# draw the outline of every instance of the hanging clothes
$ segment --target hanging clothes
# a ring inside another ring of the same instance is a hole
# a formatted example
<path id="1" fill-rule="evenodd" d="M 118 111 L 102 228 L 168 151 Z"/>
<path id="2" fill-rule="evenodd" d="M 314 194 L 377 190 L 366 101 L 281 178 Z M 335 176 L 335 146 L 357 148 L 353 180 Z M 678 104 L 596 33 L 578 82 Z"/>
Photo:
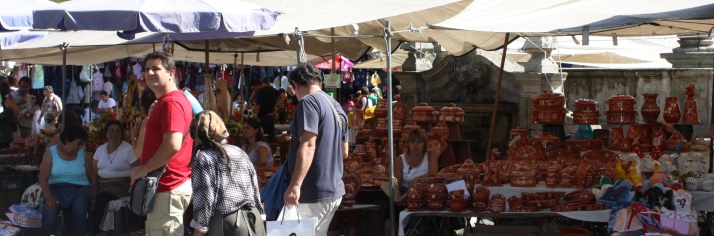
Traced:
<path id="1" fill-rule="evenodd" d="M 34 70 L 32 84 L 32 88 L 35 89 L 41 89 L 45 86 L 44 83 L 44 69 L 42 65 L 35 65 Z"/>
<path id="2" fill-rule="evenodd" d="M 373 73 L 370 80 L 371 86 L 375 87 L 379 87 L 380 86 L 382 82 L 381 83 L 381 78 L 377 72 Z"/>
<path id="3" fill-rule="evenodd" d="M 71 82 L 69 88 L 69 94 L 66 100 L 66 104 L 80 104 L 81 101 L 84 97 L 84 93 L 82 87 L 78 85 L 78 84 L 75 80 L 71 80 Z"/>
<path id="4" fill-rule="evenodd" d="M 134 65 L 132 67 L 132 71 L 135 76 L 136 74 L 137 80 L 137 82 L 141 82 L 142 80 L 142 73 L 143 69 L 140 63 L 134 62 Z"/>

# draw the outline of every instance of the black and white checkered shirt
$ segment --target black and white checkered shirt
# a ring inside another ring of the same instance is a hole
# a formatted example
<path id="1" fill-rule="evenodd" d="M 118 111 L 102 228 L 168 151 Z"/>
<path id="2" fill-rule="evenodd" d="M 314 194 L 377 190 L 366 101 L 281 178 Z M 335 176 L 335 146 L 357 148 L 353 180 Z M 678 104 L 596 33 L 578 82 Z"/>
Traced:
<path id="1" fill-rule="evenodd" d="M 230 159 L 230 163 L 232 171 L 229 171 L 228 167 L 219 157 L 220 151 L 213 149 L 200 151 L 196 154 L 192 169 L 193 207 L 194 211 L 191 226 L 202 231 L 207 230 L 211 216 L 231 213 L 246 205 L 258 208 L 262 215 L 264 211 L 261 204 L 256 172 L 246 153 L 238 147 L 225 144 L 224 147 Z"/>

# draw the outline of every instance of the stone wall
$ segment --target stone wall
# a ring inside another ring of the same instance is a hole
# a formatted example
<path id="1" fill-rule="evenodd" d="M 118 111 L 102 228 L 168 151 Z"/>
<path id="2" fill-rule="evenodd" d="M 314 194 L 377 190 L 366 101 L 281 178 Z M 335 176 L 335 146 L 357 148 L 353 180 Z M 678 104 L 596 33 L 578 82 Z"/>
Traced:
<path id="1" fill-rule="evenodd" d="M 612 96 L 619 94 L 626 94 L 634 97 L 638 100 L 636 106 L 638 112 L 644 102 L 643 93 L 658 93 L 657 103 L 663 110 L 665 98 L 671 96 L 677 96 L 681 110 L 686 99 L 684 92 L 687 85 L 695 83 L 695 99 L 698 104 L 698 110 L 701 124 L 694 126 L 696 137 L 709 137 L 709 128 L 711 112 L 712 92 L 712 69 L 564 69 L 568 76 L 564 84 L 564 93 L 567 98 L 567 108 L 573 111 L 575 99 L 584 98 L 593 99 L 600 103 L 600 123 L 606 123 L 605 111 L 607 111 L 607 100 Z M 642 123 L 642 117 L 638 113 L 637 121 Z M 662 114 L 658 120 L 662 121 Z"/>

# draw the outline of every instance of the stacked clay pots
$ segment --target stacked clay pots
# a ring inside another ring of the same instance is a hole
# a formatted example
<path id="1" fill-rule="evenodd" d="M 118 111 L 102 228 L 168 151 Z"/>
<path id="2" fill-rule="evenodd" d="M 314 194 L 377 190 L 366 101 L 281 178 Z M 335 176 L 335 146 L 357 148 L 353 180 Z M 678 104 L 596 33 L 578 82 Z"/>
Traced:
<path id="1" fill-rule="evenodd" d="M 483 212 L 487 210 L 488 210 L 488 206 L 490 194 L 490 190 L 486 187 L 482 185 L 478 185 L 480 186 L 476 187 L 472 195 L 472 205 L 470 209 L 472 211 L 479 212 Z"/>
<path id="2" fill-rule="evenodd" d="M 573 113 L 573 124 L 599 124 L 598 119 L 600 115 L 598 109 L 599 105 L 596 101 L 589 99 L 578 99 L 575 103 L 575 110 Z"/>
<path id="3" fill-rule="evenodd" d="M 531 99 L 531 114 L 533 123 L 548 124 L 564 124 L 567 111 L 564 106 L 566 101 L 566 97 L 562 94 L 558 93 L 554 93 L 551 91 L 544 91 L 544 93 L 535 95 Z"/>
<path id="4" fill-rule="evenodd" d="M 419 211 L 423 210 L 426 206 L 427 192 L 425 188 L 426 184 L 420 183 L 422 182 L 418 182 L 411 185 L 408 189 L 407 194 L 408 194 L 407 199 L 407 209 L 410 211 Z"/>
<path id="5" fill-rule="evenodd" d="M 608 124 L 630 124 L 635 123 L 635 118 L 637 114 L 635 107 L 636 101 L 634 97 L 628 95 L 622 94 L 618 94 L 620 95 L 612 96 L 608 101 L 608 110 L 606 114 Z"/>

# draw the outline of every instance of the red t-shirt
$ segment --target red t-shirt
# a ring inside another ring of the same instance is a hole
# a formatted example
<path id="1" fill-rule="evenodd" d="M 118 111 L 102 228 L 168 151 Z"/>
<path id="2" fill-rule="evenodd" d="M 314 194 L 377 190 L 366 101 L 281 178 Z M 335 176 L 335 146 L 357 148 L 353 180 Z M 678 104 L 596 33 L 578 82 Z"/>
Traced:
<path id="1" fill-rule="evenodd" d="M 145 135 L 145 139 L 141 159 L 143 165 L 155 155 L 162 142 L 164 133 L 169 132 L 177 132 L 186 135 L 179 152 L 175 154 L 169 162 L 165 172 L 159 181 L 157 192 L 167 192 L 176 188 L 188 180 L 191 174 L 191 170 L 188 165 L 191 159 L 193 139 L 188 135 L 187 131 L 193 116 L 192 107 L 182 91 L 177 90 L 164 95 L 159 99 L 148 119 Z"/>

